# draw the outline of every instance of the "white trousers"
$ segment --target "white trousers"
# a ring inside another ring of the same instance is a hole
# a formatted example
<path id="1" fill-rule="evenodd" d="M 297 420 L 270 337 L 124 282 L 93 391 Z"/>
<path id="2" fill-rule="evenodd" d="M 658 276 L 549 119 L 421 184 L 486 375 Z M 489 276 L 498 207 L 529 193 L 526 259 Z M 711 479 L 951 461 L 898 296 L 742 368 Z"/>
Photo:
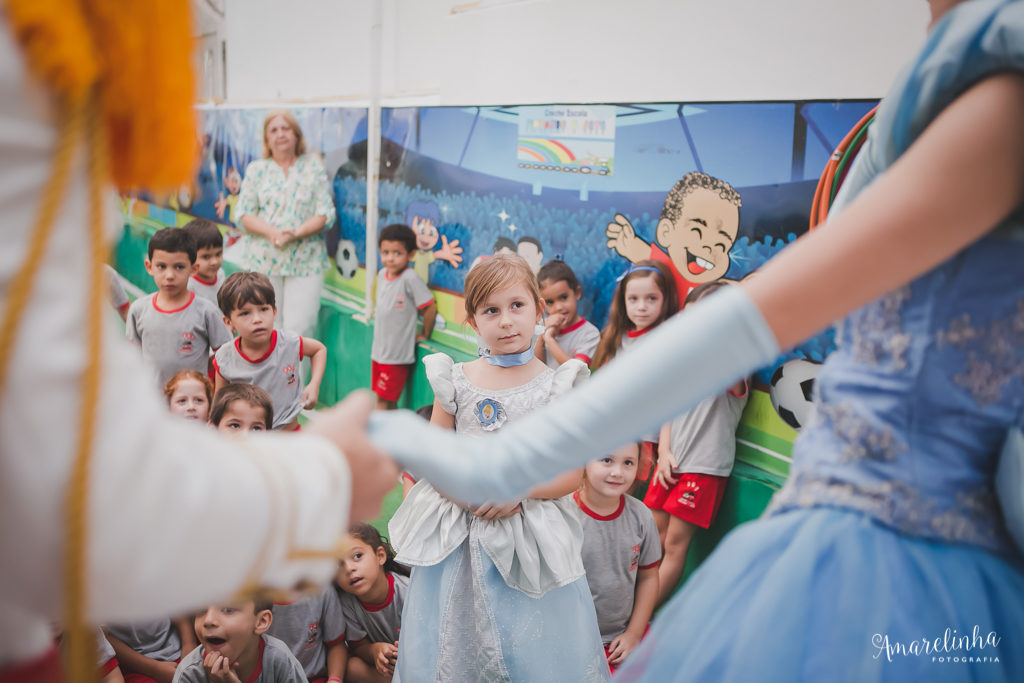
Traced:
<path id="1" fill-rule="evenodd" d="M 311 336 L 316 327 L 320 303 L 320 295 L 324 278 L 323 274 L 306 276 L 268 276 L 276 292 L 277 314 L 275 321 L 275 327 L 292 331 L 304 336 Z"/>

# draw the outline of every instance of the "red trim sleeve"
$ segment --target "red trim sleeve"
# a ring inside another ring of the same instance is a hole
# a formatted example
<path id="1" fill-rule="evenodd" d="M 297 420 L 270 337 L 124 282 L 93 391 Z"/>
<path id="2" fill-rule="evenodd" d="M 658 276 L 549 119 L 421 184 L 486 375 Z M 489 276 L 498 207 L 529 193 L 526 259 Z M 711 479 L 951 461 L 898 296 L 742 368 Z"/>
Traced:
<path id="1" fill-rule="evenodd" d="M 749 392 L 749 384 L 748 380 L 744 379 L 743 382 L 743 392 L 739 394 L 733 393 L 731 386 L 728 390 L 729 394 L 737 398 L 742 398 L 747 396 Z"/>
<path id="2" fill-rule="evenodd" d="M 431 298 L 430 300 L 421 305 L 417 307 L 417 310 L 423 310 L 427 307 L 433 303 L 435 303 L 435 299 Z"/>
<path id="3" fill-rule="evenodd" d="M 414 484 L 418 482 L 412 475 L 407 472 L 403 471 L 401 477 L 404 480 Z"/>
<path id="4" fill-rule="evenodd" d="M 117 309 L 115 310 L 120 311 L 125 310 L 129 308 L 131 302 L 127 302 L 115 308 Z"/>
<path id="5" fill-rule="evenodd" d="M 589 366 L 592 360 L 589 356 L 581 353 L 578 353 L 573 357 L 584 362 Z"/>
<path id="6" fill-rule="evenodd" d="M 106 675 L 110 673 L 120 665 L 116 657 L 111 657 L 107 662 L 100 667 L 99 671 L 101 677 Z"/>
<path id="7" fill-rule="evenodd" d="M 304 347 L 304 340 L 302 336 L 300 334 L 299 339 L 299 357 L 300 363 L 304 355 L 303 356 Z"/>
<path id="8" fill-rule="evenodd" d="M 338 638 L 334 640 L 330 641 L 325 641 L 325 645 L 329 647 L 340 643 L 345 640 L 346 633 L 342 632 L 344 633 Z"/>
<path id="9" fill-rule="evenodd" d="M 211 358 L 211 362 L 215 374 L 223 377 L 221 372 L 215 356 Z"/>
<path id="10" fill-rule="evenodd" d="M 659 566 L 661 562 L 660 558 L 659 560 L 647 565 L 639 565 L 639 569 L 643 570 L 655 568 Z"/>

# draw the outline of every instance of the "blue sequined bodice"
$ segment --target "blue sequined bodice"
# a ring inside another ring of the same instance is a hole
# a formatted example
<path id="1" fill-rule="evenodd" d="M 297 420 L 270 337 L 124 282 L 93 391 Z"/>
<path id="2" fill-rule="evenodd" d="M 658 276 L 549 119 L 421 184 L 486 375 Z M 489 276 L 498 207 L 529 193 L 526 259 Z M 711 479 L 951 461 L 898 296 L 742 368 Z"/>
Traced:
<path id="1" fill-rule="evenodd" d="M 771 504 L 771 513 L 796 507 L 835 506 L 862 511 L 883 523 L 910 534 L 1004 550 L 1009 547 L 992 484 L 997 456 L 1011 426 L 1020 425 L 1024 411 L 1024 215 L 1019 211 L 985 237 L 924 276 L 853 313 L 836 329 L 837 350 L 828 358 L 818 377 L 816 416 L 796 440 L 790 478 Z M 897 159 L 938 112 L 967 87 L 987 74 L 1008 69 L 1024 70 L 1024 3 L 976 0 L 955 8 L 962 16 L 955 31 L 948 17 L 932 30 L 924 56 L 903 75 L 880 108 L 870 136 L 846 182 L 836 207 L 852 198 Z"/>

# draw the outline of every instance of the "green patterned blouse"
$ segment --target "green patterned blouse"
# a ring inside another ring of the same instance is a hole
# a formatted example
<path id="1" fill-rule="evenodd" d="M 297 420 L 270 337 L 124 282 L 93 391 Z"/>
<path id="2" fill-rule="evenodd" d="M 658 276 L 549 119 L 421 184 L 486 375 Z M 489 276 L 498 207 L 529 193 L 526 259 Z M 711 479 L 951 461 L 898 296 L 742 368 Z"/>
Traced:
<path id="1" fill-rule="evenodd" d="M 273 159 L 262 159 L 251 162 L 246 169 L 236 211 L 238 218 L 248 214 L 257 216 L 280 230 L 295 229 L 312 216 L 326 216 L 325 229 L 330 228 L 336 220 L 334 205 L 330 195 L 326 173 L 322 163 L 316 155 L 306 154 L 299 157 L 287 173 Z M 293 241 L 278 250 L 264 237 L 247 233 L 243 234 L 242 265 L 246 269 L 274 276 L 295 276 L 318 275 L 323 272 L 327 261 L 326 246 L 322 232 Z"/>

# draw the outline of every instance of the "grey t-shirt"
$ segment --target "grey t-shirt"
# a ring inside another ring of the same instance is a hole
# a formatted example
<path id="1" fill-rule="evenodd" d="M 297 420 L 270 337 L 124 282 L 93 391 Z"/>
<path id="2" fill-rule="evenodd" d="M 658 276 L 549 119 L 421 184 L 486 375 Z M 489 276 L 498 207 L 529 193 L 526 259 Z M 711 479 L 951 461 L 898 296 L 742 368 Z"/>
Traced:
<path id="1" fill-rule="evenodd" d="M 612 515 L 602 516 L 587 508 L 577 491 L 573 496 L 579 508 L 583 529 L 582 557 L 595 607 L 603 643 L 608 644 L 625 631 L 632 616 L 638 570 L 656 566 L 661 558 L 660 538 L 651 512 L 640 500 L 624 494 L 619 510 Z"/>
<path id="2" fill-rule="evenodd" d="M 158 308 L 156 302 L 157 293 L 137 299 L 130 307 L 126 323 L 126 333 L 128 339 L 141 345 L 143 359 L 155 371 L 160 388 L 178 371 L 188 369 L 203 373 L 207 372 L 210 349 L 224 345 L 231 341 L 230 333 L 224 324 L 221 313 L 214 305 L 192 293 L 188 304 L 178 309 L 169 311 Z"/>
<path id="3" fill-rule="evenodd" d="M 316 595 L 288 604 L 275 603 L 273 609 L 273 620 L 267 633 L 279 639 L 291 648 L 293 654 L 302 666 L 309 679 L 327 676 L 326 647 L 342 642 L 346 634 L 345 621 L 336 591 L 330 587 Z"/>
<path id="4" fill-rule="evenodd" d="M 277 638 L 264 634 L 260 638 L 260 652 L 257 667 L 257 675 L 248 681 L 252 683 L 307 683 L 307 679 L 302 667 L 285 644 Z M 203 647 L 200 645 L 182 659 L 176 668 L 172 683 L 209 683 L 209 679 L 203 667 Z"/>
<path id="5" fill-rule="evenodd" d="M 301 395 L 303 387 L 300 371 L 303 343 L 301 335 L 287 330 L 272 330 L 269 350 L 261 358 L 248 358 L 241 350 L 241 340 L 237 337 L 233 343 L 223 345 L 215 354 L 214 364 L 217 371 L 227 382 L 257 385 L 268 393 L 272 401 L 274 417 L 273 428 L 276 429 L 291 422 L 302 409 Z"/>
<path id="6" fill-rule="evenodd" d="M 736 443 L 736 429 L 747 401 L 749 391 L 738 397 L 728 391 L 718 396 L 707 398 L 690 411 L 674 419 L 671 424 L 670 448 L 673 464 L 673 473 L 696 473 L 727 477 L 733 468 Z"/>
<path id="7" fill-rule="evenodd" d="M 346 640 L 352 644 L 368 637 L 371 643 L 383 642 L 392 643 L 398 640 L 405 594 L 408 588 L 409 578 L 400 574 L 388 573 L 389 589 L 387 600 L 379 605 L 366 605 L 353 595 L 339 590 L 339 594 L 346 623 Z"/>
<path id="8" fill-rule="evenodd" d="M 388 278 L 386 269 L 381 269 L 378 274 L 371 359 L 379 363 L 395 365 L 415 363 L 415 342 L 418 312 L 433 301 L 433 296 L 423 281 L 412 268 L 408 268 L 393 280 Z"/>
<path id="9" fill-rule="evenodd" d="M 108 633 L 124 643 L 133 650 L 151 659 L 162 661 L 177 661 L 181 655 L 181 640 L 177 629 L 169 618 L 164 618 L 130 624 L 112 625 L 107 627 Z"/>
<path id="10" fill-rule="evenodd" d="M 104 272 L 106 277 L 108 288 L 108 296 L 111 304 L 116 310 L 120 311 L 129 306 L 130 300 L 117 272 L 110 266 L 104 263 Z"/>
<path id="11" fill-rule="evenodd" d="M 209 300 L 216 307 L 218 306 L 217 295 L 222 284 L 225 278 L 225 273 L 223 269 L 219 269 L 213 282 L 207 282 L 195 276 L 190 277 L 187 284 L 188 289 L 205 299 Z"/>
<path id="12" fill-rule="evenodd" d="M 596 326 L 581 318 L 576 324 L 559 332 L 556 336 L 556 340 L 560 347 L 568 353 L 571 358 L 578 358 L 589 365 L 595 352 L 600 339 L 600 332 Z M 557 369 L 559 364 L 550 352 L 546 351 L 545 363 L 553 369 Z"/>

